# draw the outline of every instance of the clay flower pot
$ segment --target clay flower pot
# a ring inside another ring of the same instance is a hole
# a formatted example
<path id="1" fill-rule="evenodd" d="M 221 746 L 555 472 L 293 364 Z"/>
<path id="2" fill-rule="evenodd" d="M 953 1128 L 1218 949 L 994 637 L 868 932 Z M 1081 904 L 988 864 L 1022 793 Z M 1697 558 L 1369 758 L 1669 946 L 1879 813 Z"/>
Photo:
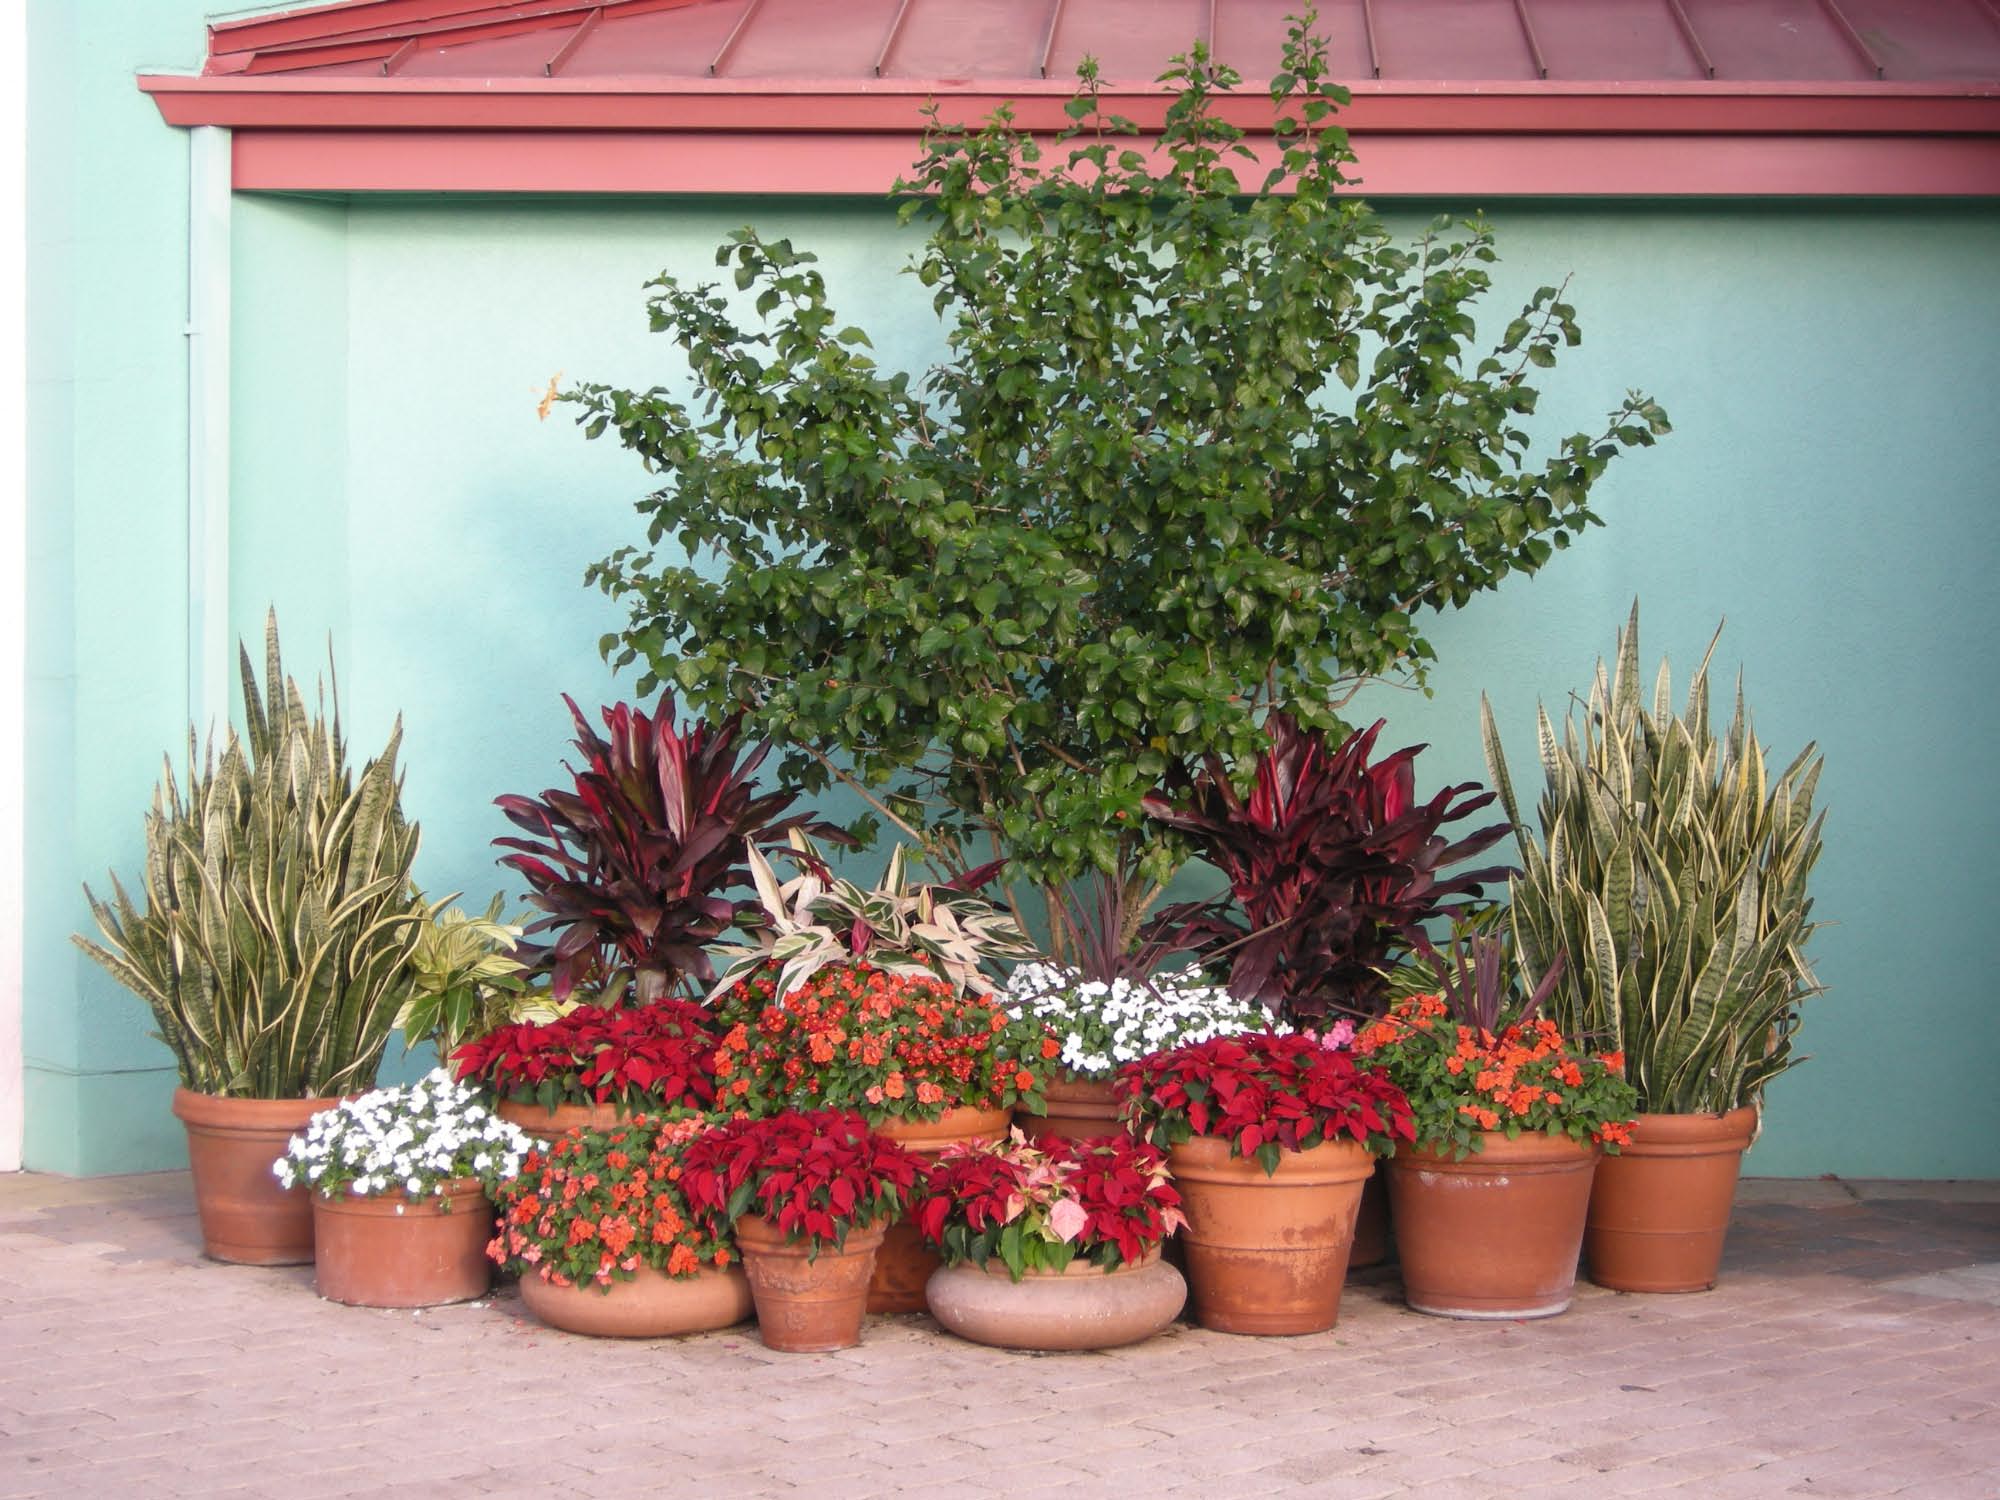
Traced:
<path id="1" fill-rule="evenodd" d="M 1359 1205 L 1353 1242 L 1348 1263 L 1350 1272 L 1380 1265 L 1389 1258 L 1390 1208 L 1386 1175 L 1378 1171 L 1365 1182 Z"/>
<path id="2" fill-rule="evenodd" d="M 350 1305 L 387 1308 L 424 1307 L 466 1301 L 483 1295 L 490 1288 L 492 1267 L 485 1252 L 493 1230 L 494 1211 L 478 1180 L 464 1179 L 449 1185 L 442 1196 L 413 1197 L 403 1192 L 372 1196 L 312 1194 L 317 1289 L 323 1298 Z"/>
<path id="3" fill-rule="evenodd" d="M 259 1265 L 303 1264 L 314 1260 L 313 1213 L 305 1188 L 283 1188 L 273 1173 L 274 1162 L 284 1154 L 291 1136 L 303 1130 L 314 1114 L 340 1102 L 330 1098 L 270 1100 L 223 1097 L 176 1088 L 171 1110 L 185 1125 L 204 1253 L 218 1261 Z"/>
<path id="4" fill-rule="evenodd" d="M 1039 1117 L 1024 1114 L 1018 1121 L 1019 1127 L 1032 1142 L 1047 1138 L 1082 1139 L 1126 1134 L 1110 1080 L 1052 1080 L 1045 1088 L 1046 1113 Z"/>
<path id="5" fill-rule="evenodd" d="M 1402 1146 L 1386 1164 L 1406 1299 L 1413 1311 L 1470 1319 L 1522 1319 L 1554 1316 L 1570 1306 L 1593 1176 L 1601 1153 L 1593 1144 L 1536 1132 L 1510 1140 L 1503 1132 L 1485 1132 L 1479 1150 L 1459 1161 L 1446 1154 Z"/>
<path id="6" fill-rule="evenodd" d="M 941 1264 L 936 1254 L 924 1245 L 915 1225 L 904 1218 L 889 1226 L 877 1255 L 866 1308 L 869 1313 L 921 1312 L 925 1307 L 925 1284 Z M 923 1122 L 895 1119 L 870 1124 L 875 1134 L 893 1141 L 931 1160 L 947 1146 L 959 1142 L 999 1141 L 1008 1135 L 1013 1111 L 962 1107 L 949 1110 L 936 1121 Z"/>
<path id="7" fill-rule="evenodd" d="M 735 1237 L 754 1298 L 761 1340 L 769 1348 L 783 1352 L 824 1352 L 851 1347 L 859 1342 L 861 1322 L 869 1301 L 871 1276 L 884 1231 L 881 1224 L 850 1229 L 842 1249 L 824 1247 L 811 1257 L 807 1243 L 788 1241 L 775 1222 L 761 1215 L 745 1215 L 735 1221 Z"/>
<path id="8" fill-rule="evenodd" d="M 939 1268 L 930 1278 L 926 1291 L 929 1308 L 942 1326 L 964 1339 L 995 1347 L 1040 1351 L 1102 1350 L 1139 1342 L 1159 1332 L 1177 1317 L 1186 1301 L 1187 1287 L 1180 1273 L 1154 1250 L 1143 1261 L 1109 1271 L 1081 1259 L 1060 1272 L 1030 1271 L 1016 1284 L 998 1258 L 982 1266 L 964 1265 Z"/>
<path id="9" fill-rule="evenodd" d="M 630 1118 L 621 1105 L 613 1103 L 559 1104 L 552 1111 L 533 1100 L 510 1099 L 499 1100 L 494 1107 L 495 1115 L 544 1142 L 555 1140 L 572 1129 L 607 1130 L 624 1123 Z"/>
<path id="10" fill-rule="evenodd" d="M 1600 1165 L 1589 1207 L 1585 1246 L 1588 1276 L 1597 1284 L 1618 1290 L 1655 1293 L 1695 1292 L 1712 1288 L 1717 1280 L 1742 1156 L 1755 1130 L 1756 1109 L 1749 1105 L 1722 1115 L 1639 1114 L 1631 1142 Z"/>
<path id="11" fill-rule="evenodd" d="M 688 1277 L 672 1277 L 652 1267 L 641 1265 L 630 1280 L 616 1280 L 602 1288 L 593 1284 L 561 1286 L 536 1274 L 524 1274 L 519 1282 L 523 1302 L 538 1320 L 564 1331 L 597 1337 L 660 1338 L 714 1331 L 743 1322 L 752 1312 L 752 1290 L 741 1266 L 707 1267 Z"/>
<path id="12" fill-rule="evenodd" d="M 1326 1142 L 1302 1152 L 1283 1150 L 1276 1173 L 1268 1176 L 1256 1158 L 1231 1158 L 1226 1139 L 1197 1135 L 1168 1152 L 1168 1162 L 1189 1223 L 1179 1238 L 1184 1241 L 1191 1298 L 1197 1322 L 1216 1331 L 1262 1335 L 1290 1335 L 1320 1332 L 1335 1326 L 1363 1183 L 1375 1168 L 1368 1149 L 1351 1141 Z"/>

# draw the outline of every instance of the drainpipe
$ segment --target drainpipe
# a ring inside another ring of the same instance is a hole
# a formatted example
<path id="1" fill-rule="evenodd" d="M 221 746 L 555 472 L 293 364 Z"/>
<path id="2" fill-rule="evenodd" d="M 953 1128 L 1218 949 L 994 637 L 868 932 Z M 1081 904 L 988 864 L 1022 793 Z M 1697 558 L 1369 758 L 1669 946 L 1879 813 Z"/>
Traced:
<path id="1" fill-rule="evenodd" d="M 20 4 L 0 5 L 0 99 L 6 99 L 4 126 L 0 126 L 0 220 L 15 223 L 0 261 L 8 267 L 0 276 L 0 423 L 0 448 L 6 472 L 0 474 L 0 1172 L 16 1171 L 22 1166 L 25 1072 L 22 1028 L 25 924 L 25 843 L 27 700 L 27 463 L 28 429 L 26 367 L 27 244 L 27 173 L 26 12 Z"/>
<path id="2" fill-rule="evenodd" d="M 186 674 L 188 722 L 205 734 L 227 722 L 227 685 L 230 680 L 229 609 L 231 255 L 231 132 L 225 128 L 200 125 L 189 130 L 190 162 L 188 319 L 187 546 Z"/>

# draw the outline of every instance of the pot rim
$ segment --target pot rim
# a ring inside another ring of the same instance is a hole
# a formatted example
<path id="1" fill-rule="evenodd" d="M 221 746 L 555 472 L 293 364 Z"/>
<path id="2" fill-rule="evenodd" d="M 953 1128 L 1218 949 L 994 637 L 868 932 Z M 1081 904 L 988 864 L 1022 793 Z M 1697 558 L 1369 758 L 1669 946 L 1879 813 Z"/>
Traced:
<path id="1" fill-rule="evenodd" d="M 270 1099 L 205 1093 L 177 1086 L 172 1096 L 171 1112 L 189 1126 L 233 1129 L 286 1128 L 289 1134 L 313 1116 L 357 1095 Z"/>

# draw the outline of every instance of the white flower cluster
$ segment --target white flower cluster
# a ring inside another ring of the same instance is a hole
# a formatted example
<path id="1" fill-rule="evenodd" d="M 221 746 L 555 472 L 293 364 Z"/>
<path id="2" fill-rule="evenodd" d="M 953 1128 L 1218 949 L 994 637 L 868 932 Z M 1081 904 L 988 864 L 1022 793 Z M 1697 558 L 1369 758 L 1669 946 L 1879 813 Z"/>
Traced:
<path id="1" fill-rule="evenodd" d="M 453 1181 L 475 1177 L 490 1190 L 499 1182 L 517 1175 L 533 1142 L 518 1127 L 495 1116 L 481 1100 L 478 1089 L 456 1081 L 440 1067 L 408 1087 L 379 1089 L 313 1115 L 304 1133 L 293 1136 L 272 1169 L 286 1188 L 305 1183 L 330 1196 L 344 1188 L 361 1197 L 401 1192 L 416 1196 L 437 1192 Z"/>
<path id="2" fill-rule="evenodd" d="M 1166 1050 L 1227 1035 L 1256 1031 L 1288 1032 L 1261 1005 L 1239 999 L 1194 968 L 1141 980 L 1084 981 L 1074 969 L 1045 962 L 1020 965 L 1012 972 L 1002 998 L 1013 1017 L 1037 1020 L 1049 1028 L 1062 1045 L 1060 1064 L 1074 1076 L 1107 1079 L 1118 1066 Z"/>

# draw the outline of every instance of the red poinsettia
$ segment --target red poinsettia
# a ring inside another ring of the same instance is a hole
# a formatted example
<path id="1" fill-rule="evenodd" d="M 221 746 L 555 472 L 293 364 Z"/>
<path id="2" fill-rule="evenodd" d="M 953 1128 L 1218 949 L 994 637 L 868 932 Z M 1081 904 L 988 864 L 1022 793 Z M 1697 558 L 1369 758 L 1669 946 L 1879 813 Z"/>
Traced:
<path id="1" fill-rule="evenodd" d="M 717 1100 L 713 1064 L 716 1042 L 705 1010 L 684 1000 L 665 1000 L 614 1009 L 582 1004 L 554 1021 L 506 1025 L 458 1049 L 452 1056 L 459 1080 L 479 1080 L 503 1097 L 533 1099 L 548 1108 L 560 1103 L 618 1103 L 634 1111 L 659 1112 L 678 1107 L 708 1109 Z"/>
<path id="2" fill-rule="evenodd" d="M 1162 1155 L 1155 1147 L 1120 1136 L 1076 1141 L 1050 1138 L 1031 1146 L 1017 1130 L 1010 1142 L 952 1146 L 929 1168 L 927 1190 L 913 1214 L 919 1230 L 948 1264 L 1002 1262 L 1016 1282 L 1029 1270 L 1062 1271 L 1079 1255 L 1109 1270 L 1141 1260 L 1185 1222 Z"/>
<path id="3" fill-rule="evenodd" d="M 720 1235 L 746 1212 L 771 1218 L 789 1239 L 807 1241 L 815 1252 L 829 1245 L 841 1249 L 850 1230 L 898 1218 L 909 1206 L 923 1174 L 920 1159 L 892 1140 L 874 1134 L 861 1116 L 848 1110 L 786 1111 L 762 1120 L 740 1119 L 723 1124 L 689 1145 L 681 1155 L 682 1187 L 692 1210 Z"/>
<path id="4" fill-rule="evenodd" d="M 1275 1172 L 1282 1149 L 1302 1150 L 1346 1135 L 1385 1155 L 1395 1142 L 1414 1140 L 1413 1113 L 1404 1092 L 1385 1076 L 1358 1067 L 1350 1053 L 1309 1035 L 1246 1033 L 1183 1046 L 1121 1067 L 1114 1087 L 1126 1117 L 1153 1143 L 1168 1148 L 1199 1134 L 1227 1139 L 1233 1156 L 1256 1157 L 1268 1172 Z"/>

